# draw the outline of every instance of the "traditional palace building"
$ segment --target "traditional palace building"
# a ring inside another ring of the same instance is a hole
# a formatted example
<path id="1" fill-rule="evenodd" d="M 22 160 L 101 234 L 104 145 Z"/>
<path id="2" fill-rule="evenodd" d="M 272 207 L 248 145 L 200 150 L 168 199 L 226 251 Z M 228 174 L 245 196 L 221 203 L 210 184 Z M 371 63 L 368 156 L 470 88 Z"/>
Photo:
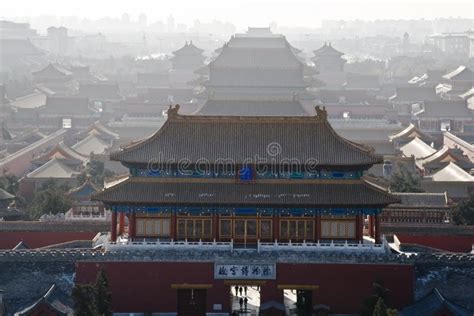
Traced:
<path id="1" fill-rule="evenodd" d="M 389 204 L 399 202 L 398 198 L 368 182 L 363 176 L 365 171 L 383 160 L 373 150 L 340 137 L 328 123 L 326 110 L 316 106 L 316 116 L 255 116 L 181 115 L 177 104 L 168 110 L 167 121 L 155 134 L 148 138 L 134 143 L 111 155 L 111 159 L 119 161 L 130 170 L 130 176 L 92 196 L 112 211 L 112 225 L 109 239 L 102 238 L 105 253 L 123 258 L 118 262 L 84 262 L 76 267 L 77 283 L 92 283 L 98 269 L 105 269 L 110 279 L 114 311 L 123 315 L 140 312 L 162 315 L 234 315 L 239 309 L 239 299 L 234 291 L 235 287 L 248 287 L 250 300 L 248 308 L 254 314 L 274 316 L 288 314 L 285 295 L 293 295 L 295 304 L 304 310 L 304 315 L 319 313 L 353 314 L 358 312 L 364 298 L 370 296 L 375 278 L 383 279 L 387 287 L 394 291 L 394 306 L 399 307 L 412 303 L 413 271 L 410 265 L 395 265 L 383 261 L 391 257 L 387 242 L 380 236 L 380 212 Z M 160 299 L 156 299 L 155 293 L 160 293 Z M 348 298 L 341 302 L 340 296 Z"/>
<path id="2" fill-rule="evenodd" d="M 304 80 L 304 72 L 307 67 L 298 55 L 300 51 L 291 45 L 283 35 L 279 34 L 254 35 L 248 33 L 234 35 L 224 46 L 216 51 L 219 55 L 207 65 L 195 71 L 200 74 L 209 76 L 209 80 L 203 83 L 207 90 L 207 96 L 218 98 L 270 98 L 291 96 L 304 93 L 308 85 Z"/>
<path id="3" fill-rule="evenodd" d="M 375 242 L 379 242 L 379 214 L 383 207 L 398 200 L 394 197 L 365 181 L 362 174 L 374 164 L 382 162 L 382 158 L 366 147 L 346 140 L 336 134 L 328 122 L 326 110 L 317 108 L 317 116 L 292 117 L 187 116 L 178 114 L 179 105 L 168 110 L 168 119 L 159 131 L 149 138 L 135 143 L 111 155 L 111 159 L 119 161 L 130 169 L 130 178 L 94 196 L 113 210 L 111 240 L 117 240 L 117 232 L 123 232 L 124 216 L 128 217 L 128 239 L 133 240 L 143 238 L 157 238 L 177 240 L 232 241 L 236 244 L 256 245 L 258 241 L 311 242 L 322 240 L 336 240 L 362 242 L 364 219 L 369 215 Z"/>

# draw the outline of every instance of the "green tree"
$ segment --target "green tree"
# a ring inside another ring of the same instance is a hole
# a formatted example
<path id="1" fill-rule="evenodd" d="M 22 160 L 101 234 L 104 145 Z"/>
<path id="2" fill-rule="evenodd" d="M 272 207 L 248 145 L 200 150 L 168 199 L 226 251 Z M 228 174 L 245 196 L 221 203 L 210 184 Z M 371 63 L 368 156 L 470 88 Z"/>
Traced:
<path id="1" fill-rule="evenodd" d="M 97 301 L 97 310 L 100 316 L 112 316 L 112 298 L 108 283 L 107 275 L 103 269 L 101 269 L 98 274 L 95 286 L 96 287 Z"/>
<path id="2" fill-rule="evenodd" d="M 471 195 L 469 199 L 464 201 L 460 202 L 453 212 L 452 218 L 454 223 L 458 225 L 474 225 L 474 195 Z"/>
<path id="3" fill-rule="evenodd" d="M 74 316 L 98 316 L 99 314 L 97 308 L 97 301 L 96 303 L 97 292 L 95 286 L 87 284 L 86 285 L 76 284 L 72 292 L 72 295 L 74 307 Z"/>
<path id="4" fill-rule="evenodd" d="M 398 169 L 392 176 L 390 183 L 390 188 L 392 192 L 424 192 L 420 185 L 420 178 L 416 175 L 409 171 L 405 165 L 399 164 Z"/>
<path id="5" fill-rule="evenodd" d="M 65 185 L 59 186 L 53 180 L 49 180 L 43 184 L 39 190 L 35 191 L 33 199 L 28 208 L 30 212 L 31 217 L 35 219 L 39 218 L 44 214 L 53 214 L 64 213 L 68 211 L 71 206 L 71 201 L 67 198 L 66 193 L 70 189 Z"/>
<path id="6" fill-rule="evenodd" d="M 1 188 L 10 193 L 14 195 L 16 195 L 18 190 L 19 184 L 19 178 L 14 175 L 8 174 L 0 178 L 0 188 Z"/>
<path id="7" fill-rule="evenodd" d="M 85 169 L 79 176 L 79 181 L 82 185 L 88 178 L 95 184 L 100 187 L 102 187 L 104 182 L 105 178 L 113 176 L 114 174 L 113 172 L 105 168 L 103 162 L 95 160 L 89 162 Z"/>
<path id="8" fill-rule="evenodd" d="M 374 316 L 388 316 L 387 313 L 387 307 L 382 297 L 379 297 L 377 302 L 374 308 L 373 315 Z"/>
<path id="9" fill-rule="evenodd" d="M 363 302 L 361 309 L 361 316 L 372 316 L 376 314 L 374 314 L 375 308 L 380 298 L 386 305 L 389 299 L 390 291 L 384 287 L 383 282 L 378 280 L 373 283 L 372 295 L 366 298 Z"/>
<path id="10" fill-rule="evenodd" d="M 72 295 L 74 303 L 74 312 L 76 316 L 112 316 L 112 298 L 108 283 L 107 275 L 102 268 L 98 273 L 95 283 L 82 285 L 80 284 L 76 284 L 73 290 Z"/>

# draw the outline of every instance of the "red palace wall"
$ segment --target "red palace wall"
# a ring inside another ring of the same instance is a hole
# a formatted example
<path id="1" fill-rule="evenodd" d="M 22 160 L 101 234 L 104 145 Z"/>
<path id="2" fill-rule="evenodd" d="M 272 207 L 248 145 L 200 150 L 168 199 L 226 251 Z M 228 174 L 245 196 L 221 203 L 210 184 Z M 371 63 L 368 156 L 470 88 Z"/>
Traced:
<path id="1" fill-rule="evenodd" d="M 208 284 L 213 286 L 207 290 L 207 304 L 208 312 L 212 312 L 213 304 L 222 304 L 223 311 L 229 311 L 229 285 L 224 284 L 224 280 L 214 280 L 214 263 L 166 262 L 77 262 L 76 267 L 76 282 L 81 284 L 94 282 L 98 270 L 103 267 L 107 273 L 112 294 L 113 307 L 115 312 L 175 312 L 177 308 L 177 291 L 171 288 L 171 284 Z M 385 287 L 391 290 L 391 306 L 398 308 L 411 304 L 413 300 L 414 287 L 414 271 L 412 265 L 376 264 L 295 264 L 277 263 L 277 280 L 268 280 L 261 288 L 261 302 L 276 300 L 282 302 L 283 291 L 278 289 L 277 285 L 316 285 L 320 287 L 313 292 L 313 304 L 325 304 L 331 306 L 331 313 L 359 313 L 363 300 L 372 294 L 372 285 L 375 280 L 382 280 Z"/>
<path id="2" fill-rule="evenodd" d="M 401 234 L 397 233 L 396 235 L 400 242 L 406 244 L 417 244 L 447 251 L 456 252 L 464 252 L 462 253 L 470 252 L 474 243 L 474 235 L 417 235 Z"/>
<path id="3" fill-rule="evenodd" d="M 0 249 L 11 249 L 17 245 L 18 243 L 22 241 L 26 243 L 28 247 L 32 248 L 36 248 L 43 247 L 60 243 L 72 241 L 77 240 L 92 240 L 97 233 L 98 232 L 59 232 L 37 231 L 15 231 L 11 232 L 0 232 Z"/>

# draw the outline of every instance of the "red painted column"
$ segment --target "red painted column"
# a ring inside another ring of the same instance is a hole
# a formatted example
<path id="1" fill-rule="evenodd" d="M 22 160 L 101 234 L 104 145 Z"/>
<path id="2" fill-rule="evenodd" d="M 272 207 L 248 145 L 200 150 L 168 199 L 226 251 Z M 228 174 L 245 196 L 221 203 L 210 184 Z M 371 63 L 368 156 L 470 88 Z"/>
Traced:
<path id="1" fill-rule="evenodd" d="M 217 213 L 218 212 L 214 212 L 212 218 L 212 239 L 218 241 L 219 241 L 219 217 Z"/>
<path id="2" fill-rule="evenodd" d="M 136 231 L 136 223 L 135 218 L 136 220 L 136 214 L 133 212 L 129 214 L 129 238 L 132 242 L 135 237 Z"/>
<path id="3" fill-rule="evenodd" d="M 273 241 L 278 240 L 279 240 L 279 214 L 277 213 L 276 212 L 273 216 L 272 229 L 273 227 Z"/>
<path id="4" fill-rule="evenodd" d="M 381 243 L 380 228 L 380 217 L 379 215 L 375 215 L 375 222 L 374 237 L 376 245 Z"/>
<path id="5" fill-rule="evenodd" d="M 316 217 L 316 240 L 320 240 L 321 238 L 321 216 L 319 213 Z"/>
<path id="6" fill-rule="evenodd" d="M 125 219 L 125 215 L 122 211 L 119 215 L 119 222 L 118 235 L 122 235 L 124 233 Z"/>
<path id="7" fill-rule="evenodd" d="M 111 225 L 111 236 L 110 240 L 114 242 L 116 241 L 117 237 L 117 212 L 113 211 L 112 210 Z"/>
<path id="8" fill-rule="evenodd" d="M 358 241 L 362 241 L 363 235 L 363 220 L 362 215 L 358 214 L 360 215 L 356 215 L 356 238 Z"/>
<path id="9" fill-rule="evenodd" d="M 369 236 L 372 238 L 374 238 L 374 224 L 373 215 L 369 215 L 368 219 L 369 231 Z"/>
<path id="10" fill-rule="evenodd" d="M 176 212 L 172 210 L 171 212 L 170 231 L 170 238 L 174 240 L 177 240 L 177 217 Z"/>

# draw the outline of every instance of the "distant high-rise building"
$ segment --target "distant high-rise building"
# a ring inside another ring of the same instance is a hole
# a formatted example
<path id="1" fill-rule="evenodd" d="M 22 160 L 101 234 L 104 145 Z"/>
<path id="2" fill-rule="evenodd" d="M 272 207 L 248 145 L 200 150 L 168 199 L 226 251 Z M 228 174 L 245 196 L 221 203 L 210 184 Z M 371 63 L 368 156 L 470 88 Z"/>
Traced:
<path id="1" fill-rule="evenodd" d="M 410 37 L 408 32 L 405 32 L 403 36 L 402 47 L 402 52 L 405 54 L 409 52 L 410 48 Z"/>
<path id="2" fill-rule="evenodd" d="M 139 15 L 138 22 L 141 27 L 147 27 L 148 24 L 147 19 L 147 15 L 144 13 L 143 13 Z"/>
<path id="3" fill-rule="evenodd" d="M 173 16 L 171 15 L 170 15 L 167 20 L 167 31 L 170 32 L 174 32 L 175 30 L 175 20 Z"/>
<path id="4" fill-rule="evenodd" d="M 52 26 L 47 29 L 47 35 L 49 42 L 49 49 L 53 54 L 58 55 L 66 55 L 69 49 L 69 44 L 68 29 L 63 26 L 57 27 Z"/>
<path id="5" fill-rule="evenodd" d="M 130 15 L 126 13 L 123 13 L 121 19 L 122 23 L 127 24 L 131 23 L 130 22 Z"/>
<path id="6" fill-rule="evenodd" d="M 428 38 L 435 47 L 438 52 L 451 58 L 466 59 L 474 56 L 474 35 L 472 31 L 466 31 L 468 32 L 452 33 L 433 34 Z"/>

